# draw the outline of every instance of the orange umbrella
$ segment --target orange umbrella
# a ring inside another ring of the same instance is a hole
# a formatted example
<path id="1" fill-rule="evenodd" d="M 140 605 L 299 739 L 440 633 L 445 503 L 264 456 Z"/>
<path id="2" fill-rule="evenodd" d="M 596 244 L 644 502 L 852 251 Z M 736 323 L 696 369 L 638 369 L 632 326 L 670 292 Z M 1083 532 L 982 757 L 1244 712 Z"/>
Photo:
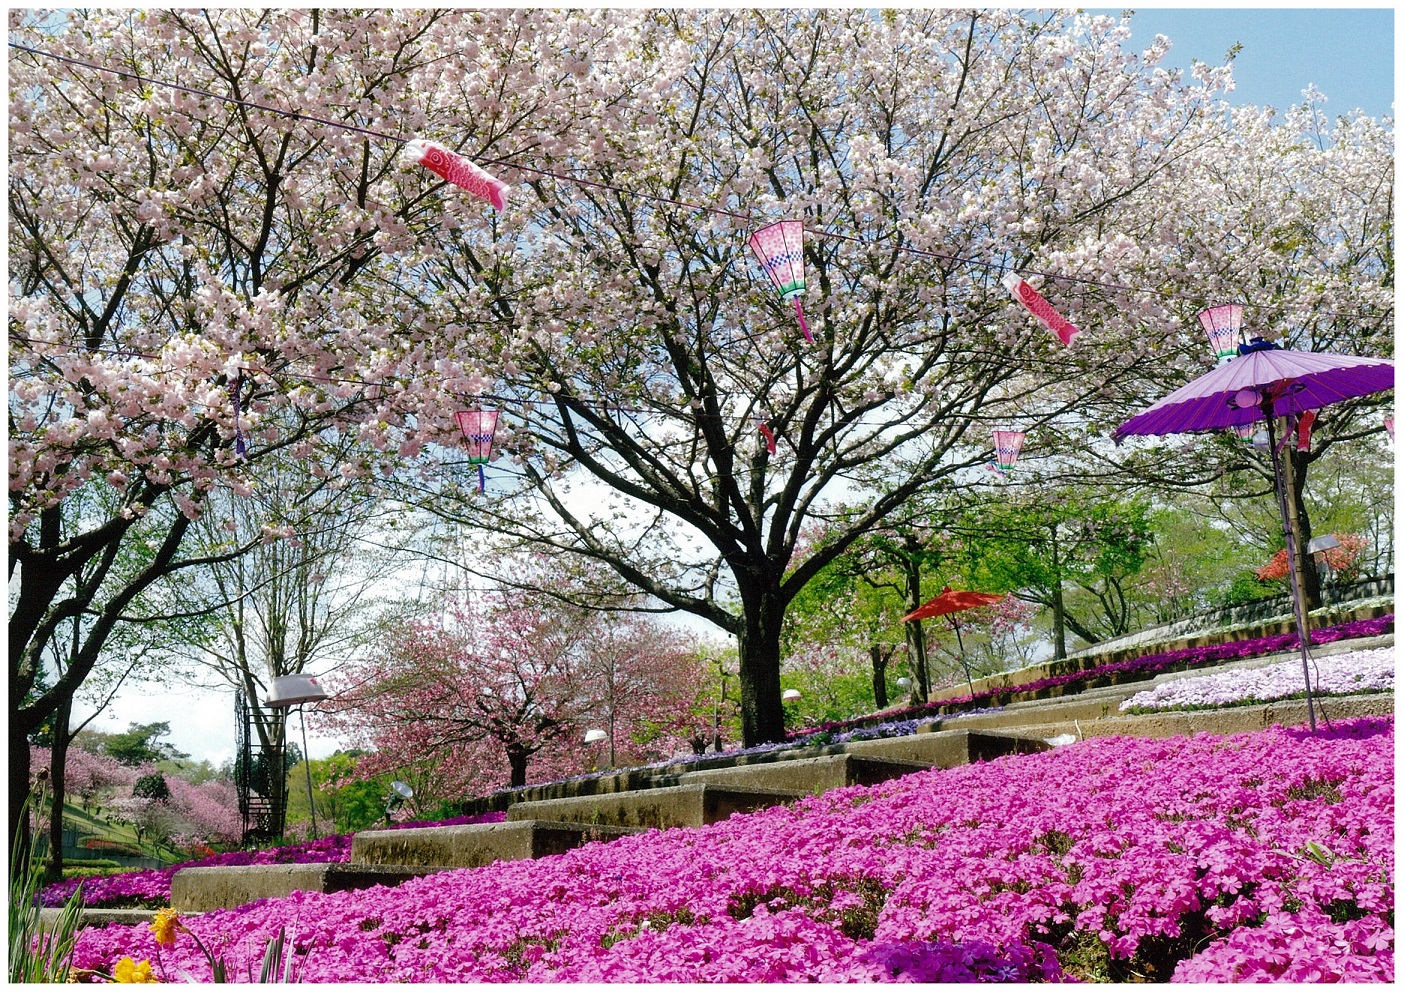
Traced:
<path id="1" fill-rule="evenodd" d="M 955 591 L 946 586 L 937 596 L 902 618 L 902 622 L 920 620 L 954 613 L 1002 601 L 1006 596 L 970 591 Z"/>

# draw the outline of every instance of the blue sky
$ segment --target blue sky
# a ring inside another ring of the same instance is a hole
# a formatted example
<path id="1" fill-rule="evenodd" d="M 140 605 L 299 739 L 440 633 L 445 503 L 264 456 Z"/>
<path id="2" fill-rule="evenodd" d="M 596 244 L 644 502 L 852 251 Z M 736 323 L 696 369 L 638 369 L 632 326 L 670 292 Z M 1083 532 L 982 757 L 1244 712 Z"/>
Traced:
<path id="1" fill-rule="evenodd" d="M 1220 65 L 1235 42 L 1243 46 L 1233 65 L 1237 88 L 1230 97 L 1233 103 L 1271 105 L 1281 110 L 1300 101 L 1301 90 L 1313 83 L 1327 96 L 1326 112 L 1331 118 L 1357 108 L 1376 118 L 1393 114 L 1395 13 L 1393 7 L 1335 9 L 1300 7 L 1134 7 L 1131 20 L 1133 48 L 1144 48 L 1158 32 L 1173 41 L 1168 66 L 1188 69 L 1193 60 Z M 1118 14 L 1120 9 L 1088 9 L 1091 13 Z"/>

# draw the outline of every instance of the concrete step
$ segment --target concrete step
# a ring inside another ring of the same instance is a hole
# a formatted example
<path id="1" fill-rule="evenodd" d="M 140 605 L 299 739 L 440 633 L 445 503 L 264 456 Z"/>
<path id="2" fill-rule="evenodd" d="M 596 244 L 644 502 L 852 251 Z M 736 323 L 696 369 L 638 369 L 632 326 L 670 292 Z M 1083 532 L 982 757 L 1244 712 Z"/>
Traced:
<path id="1" fill-rule="evenodd" d="M 496 862 L 538 858 L 561 853 L 592 841 L 611 840 L 622 835 L 635 833 L 639 829 L 532 819 L 497 823 L 364 831 L 353 837 L 351 865 L 412 865 L 454 867 L 480 867 Z"/>
<path id="2" fill-rule="evenodd" d="M 182 912 L 200 912 L 217 909 L 238 907 L 261 898 L 284 897 L 298 891 L 329 892 L 367 888 L 378 885 L 391 886 L 445 868 L 410 865 L 359 866 L 346 863 L 318 863 L 207 867 L 195 867 L 176 871 L 171 880 L 171 907 Z"/>
<path id="3" fill-rule="evenodd" d="M 1257 705 L 1209 710 L 1175 711 L 1136 716 L 1117 715 L 1088 721 L 1077 719 L 1058 719 L 1018 726 L 1019 734 L 1040 739 L 1068 735 L 1084 738 L 1118 735 L 1138 737 L 1165 737 L 1203 733 L 1223 735 L 1262 730 L 1276 725 L 1303 729 L 1309 724 L 1305 700 L 1287 700 Z M 1334 721 L 1369 715 L 1393 715 L 1393 693 L 1375 693 L 1344 697 L 1330 697 L 1314 700 L 1318 730 L 1325 730 L 1327 719 Z"/>
<path id="4" fill-rule="evenodd" d="M 1063 720 L 1092 720 L 1119 715 L 1120 702 L 1140 690 L 1128 687 L 1123 694 L 1106 695 L 1088 699 L 1073 697 L 1062 700 L 1041 701 L 1021 707 L 1006 707 L 995 713 L 951 716 L 937 718 L 918 724 L 918 733 L 959 730 L 982 731 L 1013 731 L 1028 725 Z M 1140 688 L 1149 688 L 1149 682 Z"/>
<path id="5" fill-rule="evenodd" d="M 100 926 L 116 923 L 129 926 L 149 923 L 155 919 L 156 909 L 128 909 L 84 908 L 79 914 L 79 927 Z M 58 907 L 46 907 L 40 909 L 40 921 L 50 932 L 57 924 L 63 909 Z"/>
<path id="6" fill-rule="evenodd" d="M 653 782 L 658 787 L 677 785 L 704 784 L 790 790 L 799 790 L 812 795 L 852 785 L 871 785 L 930 768 L 928 763 L 902 761 L 852 754 L 837 754 L 757 765 L 738 766 L 725 769 L 702 770 L 655 778 Z"/>
<path id="7" fill-rule="evenodd" d="M 623 793 L 532 801 L 514 804 L 507 811 L 507 821 L 548 820 L 582 824 L 637 828 L 697 827 L 723 820 L 733 815 L 789 802 L 809 795 L 804 790 L 751 788 L 698 783 Z"/>
<path id="8" fill-rule="evenodd" d="M 1049 749 L 1049 745 L 1038 737 L 1004 734 L 991 734 L 976 729 L 938 730 L 899 737 L 847 742 L 843 747 L 846 754 L 891 761 L 914 763 L 941 769 L 945 769 L 980 761 L 988 761 L 1008 754 L 1029 754 Z"/>

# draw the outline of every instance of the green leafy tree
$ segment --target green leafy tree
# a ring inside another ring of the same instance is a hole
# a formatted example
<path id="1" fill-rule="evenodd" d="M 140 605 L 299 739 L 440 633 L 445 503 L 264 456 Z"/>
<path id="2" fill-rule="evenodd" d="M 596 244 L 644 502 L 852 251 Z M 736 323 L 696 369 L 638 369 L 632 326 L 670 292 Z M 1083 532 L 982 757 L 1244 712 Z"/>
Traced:
<path id="1" fill-rule="evenodd" d="M 794 676 L 805 669 L 791 661 L 803 657 L 811 660 L 822 649 L 847 656 L 849 670 L 857 669 L 864 660 L 870 676 L 868 691 L 860 695 L 879 710 L 889 706 L 889 665 L 903 644 L 903 632 L 895 620 L 900 615 L 901 599 L 893 584 L 873 579 L 858 569 L 856 550 L 839 557 L 817 573 L 796 596 L 786 616 L 783 645 L 788 671 Z M 798 686 L 809 700 L 820 687 Z M 855 707 L 858 702 L 851 693 L 844 694 Z"/>
<path id="2" fill-rule="evenodd" d="M 168 720 L 146 724 L 132 723 L 127 731 L 107 734 L 103 747 L 105 753 L 124 765 L 135 766 L 149 763 L 153 764 L 163 760 L 188 758 L 187 754 L 176 750 L 172 744 L 158 740 L 170 734 L 170 725 Z"/>
<path id="3" fill-rule="evenodd" d="M 1012 592 L 1051 611 L 1055 658 L 1067 657 L 1067 630 L 1089 644 L 1129 632 L 1133 619 L 1133 600 L 1127 585 L 1145 563 L 1152 535 L 1147 503 L 1105 498 L 1085 490 L 1052 488 L 1026 491 L 1021 497 L 988 501 L 970 508 L 961 524 L 965 573 L 983 589 Z M 1068 594 L 1073 590 L 1083 591 L 1081 610 Z"/>
<path id="4" fill-rule="evenodd" d="M 132 790 L 132 797 L 147 799 L 157 803 L 169 802 L 171 798 L 171 792 L 164 775 L 157 773 L 151 773 L 139 777 L 133 785 Z"/>

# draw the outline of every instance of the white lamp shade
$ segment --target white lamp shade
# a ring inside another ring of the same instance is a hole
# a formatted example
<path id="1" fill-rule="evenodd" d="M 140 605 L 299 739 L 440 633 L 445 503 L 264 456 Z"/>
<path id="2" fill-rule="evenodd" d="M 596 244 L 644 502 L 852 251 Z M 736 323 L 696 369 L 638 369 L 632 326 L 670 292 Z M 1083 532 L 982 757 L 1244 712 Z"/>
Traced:
<path id="1" fill-rule="evenodd" d="M 791 702 L 799 700 L 802 697 L 800 691 L 795 689 L 787 689 L 781 693 L 782 702 Z"/>
<path id="2" fill-rule="evenodd" d="M 413 790 L 409 785 L 401 781 L 395 780 L 390 785 L 392 792 L 402 800 L 408 800 L 413 798 Z"/>
<path id="3" fill-rule="evenodd" d="M 905 690 L 911 688 L 912 682 L 908 677 L 899 677 L 896 682 L 899 689 Z"/>
<path id="4" fill-rule="evenodd" d="M 1313 554 L 1331 549 L 1339 546 L 1339 541 L 1332 533 L 1315 538 L 1311 539 L 1308 545 L 1308 549 L 1309 554 Z"/>
<path id="5" fill-rule="evenodd" d="M 320 685 L 315 677 L 300 673 L 290 675 L 275 677 L 272 689 L 263 702 L 265 707 L 280 708 L 289 708 L 299 704 L 327 699 L 329 695 Z"/>
<path id="6" fill-rule="evenodd" d="M 584 738 L 584 743 L 588 745 L 601 741 L 606 740 L 608 736 L 603 730 L 597 729 L 591 729 L 586 731 Z"/>

